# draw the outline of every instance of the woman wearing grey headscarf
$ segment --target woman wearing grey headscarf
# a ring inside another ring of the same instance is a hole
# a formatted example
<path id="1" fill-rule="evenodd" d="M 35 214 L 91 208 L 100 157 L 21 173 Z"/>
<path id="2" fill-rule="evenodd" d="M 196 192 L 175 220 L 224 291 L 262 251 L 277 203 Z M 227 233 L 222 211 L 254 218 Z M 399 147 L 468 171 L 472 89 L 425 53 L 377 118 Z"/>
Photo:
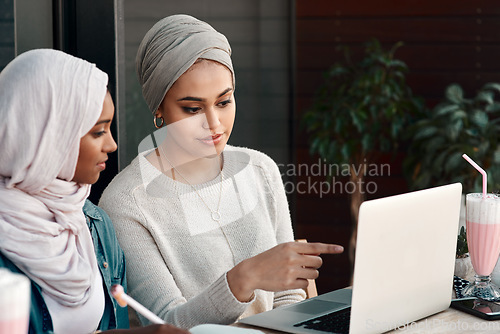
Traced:
<path id="1" fill-rule="evenodd" d="M 309 279 L 317 277 L 321 262 L 320 253 L 339 253 L 343 249 L 336 245 L 294 243 L 288 204 L 278 167 L 266 154 L 249 149 L 226 145 L 232 130 L 235 114 L 235 77 L 230 56 L 231 50 L 226 38 L 206 23 L 186 15 L 175 15 L 159 20 L 145 36 L 139 48 L 136 60 L 137 70 L 144 97 L 152 113 L 156 132 L 141 143 L 138 157 L 112 181 L 103 194 L 100 204 L 111 216 L 127 260 L 129 292 L 132 296 L 168 322 L 187 329 L 201 323 L 230 324 L 243 317 L 302 300 Z"/>

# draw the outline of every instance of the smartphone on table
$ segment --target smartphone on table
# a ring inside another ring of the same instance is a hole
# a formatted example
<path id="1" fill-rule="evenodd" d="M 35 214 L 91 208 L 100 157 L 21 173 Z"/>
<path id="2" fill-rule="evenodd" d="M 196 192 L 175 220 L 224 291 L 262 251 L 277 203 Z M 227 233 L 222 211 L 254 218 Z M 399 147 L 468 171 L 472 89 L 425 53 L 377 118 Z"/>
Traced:
<path id="1" fill-rule="evenodd" d="M 471 314 L 486 320 L 500 320 L 500 302 L 496 302 L 488 301 L 478 298 L 467 298 L 465 299 L 457 299 L 452 301 L 451 307 Z"/>

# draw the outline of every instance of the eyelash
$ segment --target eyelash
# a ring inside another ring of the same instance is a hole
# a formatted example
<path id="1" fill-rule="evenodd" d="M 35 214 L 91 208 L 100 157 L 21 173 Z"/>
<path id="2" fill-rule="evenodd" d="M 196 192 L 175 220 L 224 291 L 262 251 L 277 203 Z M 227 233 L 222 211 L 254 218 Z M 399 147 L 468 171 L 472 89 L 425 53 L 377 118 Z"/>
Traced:
<path id="1" fill-rule="evenodd" d="M 182 108 L 186 113 L 193 114 L 197 113 L 201 108 L 197 107 L 192 108 L 188 107 L 182 107 Z"/>
<path id="2" fill-rule="evenodd" d="M 182 108 L 186 113 L 193 114 L 197 113 L 198 111 L 202 109 L 203 108 L 197 107 L 182 107 Z M 216 104 L 222 108 L 226 107 L 228 104 L 232 103 L 232 100 L 230 99 L 219 102 L 220 103 Z"/>
<path id="3" fill-rule="evenodd" d="M 106 131 L 97 131 L 99 132 L 94 132 L 94 137 L 95 137 L 97 138 L 102 136 L 106 134 Z"/>
<path id="4" fill-rule="evenodd" d="M 221 101 L 219 104 L 222 106 L 220 107 L 225 107 L 229 104 L 233 102 L 232 101 L 231 99 L 226 99 L 228 100 Z"/>

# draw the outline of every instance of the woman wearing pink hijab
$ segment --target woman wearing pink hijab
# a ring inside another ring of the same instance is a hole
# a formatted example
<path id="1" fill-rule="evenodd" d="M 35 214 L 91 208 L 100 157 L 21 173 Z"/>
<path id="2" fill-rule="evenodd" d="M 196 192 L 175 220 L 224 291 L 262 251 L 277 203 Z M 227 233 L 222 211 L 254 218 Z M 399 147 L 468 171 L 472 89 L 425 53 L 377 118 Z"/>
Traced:
<path id="1" fill-rule="evenodd" d="M 91 184 L 96 182 L 101 171 L 105 169 L 108 154 L 117 149 L 110 132 L 110 125 L 114 112 L 114 105 L 107 88 L 108 76 L 94 65 L 59 51 L 42 49 L 29 51 L 17 57 L 0 73 L 0 182 L 0 266 L 25 275 L 31 280 L 31 301 L 29 333 L 91 333 L 98 330 L 128 328 L 127 310 L 118 306 L 109 291 L 112 284 L 126 285 L 124 256 L 117 242 L 111 222 L 106 214 L 87 200 Z M 187 333 L 169 325 L 157 325 L 136 329 L 136 333 Z"/>

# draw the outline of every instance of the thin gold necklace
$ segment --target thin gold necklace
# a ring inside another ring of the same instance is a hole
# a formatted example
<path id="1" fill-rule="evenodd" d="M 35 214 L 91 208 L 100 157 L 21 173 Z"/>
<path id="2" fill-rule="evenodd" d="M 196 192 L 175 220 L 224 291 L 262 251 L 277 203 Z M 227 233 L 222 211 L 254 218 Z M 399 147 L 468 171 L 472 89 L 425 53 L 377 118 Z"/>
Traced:
<path id="1" fill-rule="evenodd" d="M 195 187 L 191 184 L 187 178 L 183 176 L 180 172 L 171 162 L 168 158 L 162 147 L 160 145 L 160 149 L 164 156 L 167 161 L 172 167 L 190 186 L 195 192 L 199 198 L 200 198 L 211 214 L 211 219 L 219 223 L 222 217 L 220 211 L 220 206 L 223 189 L 223 172 L 221 167 L 220 174 L 220 187 L 218 203 L 217 208 L 216 210 L 212 210 L 199 193 Z"/>
<path id="2" fill-rule="evenodd" d="M 225 232 L 220 222 L 222 217 L 220 211 L 220 206 L 223 188 L 223 171 L 221 165 L 220 176 L 220 187 L 219 198 L 217 208 L 214 212 L 208 205 L 203 198 L 198 192 L 196 188 L 183 176 L 175 166 L 171 163 L 166 154 L 161 146 L 159 147 L 164 156 L 167 161 L 178 174 L 188 183 L 202 201 L 207 208 L 211 213 L 211 219 L 217 223 L 227 243 L 233 259 L 233 264 L 236 264 L 236 260 L 235 253 L 232 247 L 228 237 Z"/>

